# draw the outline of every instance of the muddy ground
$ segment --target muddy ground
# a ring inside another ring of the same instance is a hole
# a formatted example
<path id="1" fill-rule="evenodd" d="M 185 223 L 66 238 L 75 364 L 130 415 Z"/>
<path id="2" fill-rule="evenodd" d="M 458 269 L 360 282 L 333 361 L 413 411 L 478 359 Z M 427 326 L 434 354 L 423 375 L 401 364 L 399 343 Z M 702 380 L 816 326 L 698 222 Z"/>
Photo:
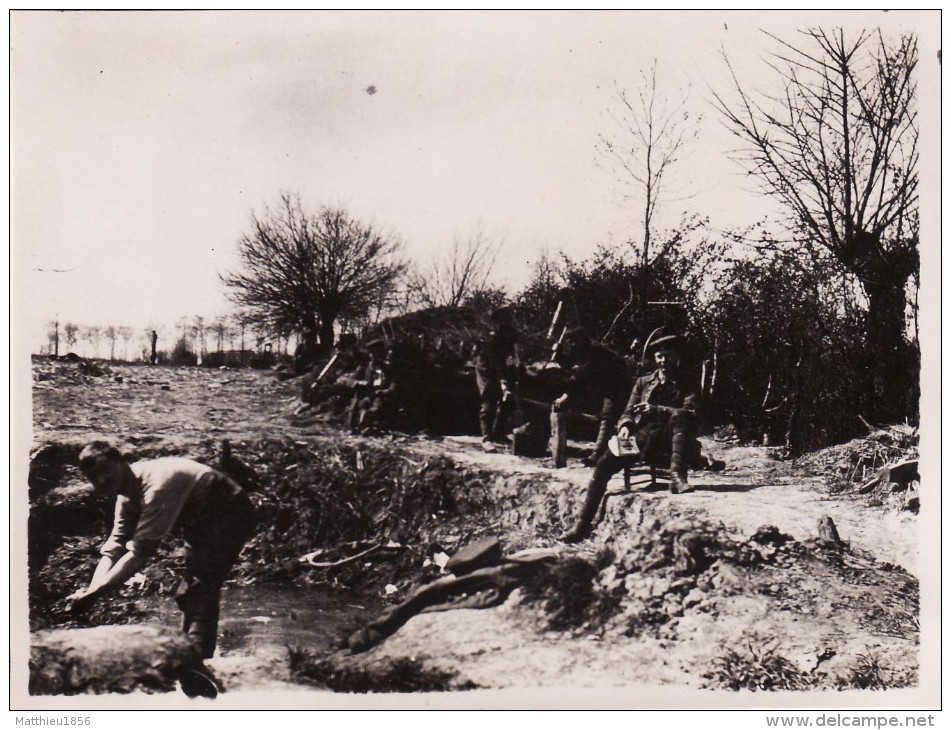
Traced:
<path id="1" fill-rule="evenodd" d="M 175 692 L 176 612 L 171 597 L 182 546 L 174 540 L 133 583 L 80 619 L 64 612 L 62 599 L 87 581 L 111 518 L 111 507 L 96 501 L 75 466 L 81 445 L 105 437 L 137 458 L 176 453 L 213 463 L 223 437 L 259 472 L 264 486 L 252 496 L 264 518 L 225 589 L 219 653 L 210 663 L 232 702 L 259 692 L 288 691 L 302 707 L 329 692 L 451 692 L 469 707 L 490 690 L 531 692 L 556 689 L 552 705 L 565 706 L 563 690 L 638 690 L 621 701 L 625 706 L 679 705 L 680 692 L 727 690 L 741 707 L 756 693 L 823 691 L 826 696 L 850 697 L 858 689 L 884 702 L 882 690 L 921 689 L 918 503 L 903 493 L 885 500 L 845 490 L 832 472 L 845 456 L 833 450 L 798 462 L 781 461 L 776 449 L 703 440 L 706 452 L 727 462 L 725 471 L 693 473 L 694 494 L 675 496 L 645 480 L 626 490 L 620 475 L 611 484 L 604 514 L 590 541 L 567 547 L 556 540 L 579 508 L 589 471 L 573 458 L 566 469 L 552 469 L 551 460 L 482 453 L 475 437 L 353 436 L 329 428 L 300 404 L 296 380 L 279 381 L 268 371 L 131 366 L 35 360 L 33 366 L 33 438 L 29 491 L 29 622 L 32 640 L 30 691 L 36 695 Z M 354 655 L 347 648 L 346 637 L 442 574 L 441 560 L 482 536 L 498 536 L 508 556 L 528 549 L 552 555 L 551 564 L 489 608 L 459 608 L 416 615 L 380 644 Z M 830 517 L 841 539 L 833 542 L 818 526 Z"/>

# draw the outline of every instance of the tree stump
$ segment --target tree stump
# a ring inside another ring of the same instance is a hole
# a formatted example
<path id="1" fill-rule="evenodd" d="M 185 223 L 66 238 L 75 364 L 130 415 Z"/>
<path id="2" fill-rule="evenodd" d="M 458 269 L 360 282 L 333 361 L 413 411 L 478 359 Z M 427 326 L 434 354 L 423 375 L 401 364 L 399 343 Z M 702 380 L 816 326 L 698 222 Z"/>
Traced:
<path id="1" fill-rule="evenodd" d="M 842 545 L 843 543 L 837 531 L 837 529 L 832 519 L 829 516 L 825 515 L 818 520 L 818 531 L 820 539 L 826 542 L 832 543 L 836 545 Z"/>

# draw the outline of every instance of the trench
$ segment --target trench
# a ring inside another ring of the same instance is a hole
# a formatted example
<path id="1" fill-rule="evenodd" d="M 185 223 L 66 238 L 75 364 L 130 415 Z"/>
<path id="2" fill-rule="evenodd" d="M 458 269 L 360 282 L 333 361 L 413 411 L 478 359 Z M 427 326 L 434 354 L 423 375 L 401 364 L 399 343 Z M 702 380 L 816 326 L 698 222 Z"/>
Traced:
<path id="1" fill-rule="evenodd" d="M 439 572 L 437 566 L 426 560 L 436 552 L 449 552 L 495 526 L 494 476 L 459 466 L 445 457 L 420 457 L 386 444 L 346 445 L 338 437 L 315 442 L 265 440 L 245 446 L 268 487 L 252 494 L 261 520 L 257 531 L 246 546 L 222 593 L 218 653 L 209 664 L 231 688 L 253 688 L 275 682 L 296 682 L 289 667 L 289 653 L 300 649 L 313 658 L 332 654 L 345 645 L 346 637 L 385 608 L 385 587 L 395 600 Z M 86 616 L 75 617 L 66 612 L 65 596 L 87 584 L 112 521 L 111 507 L 93 493 L 65 454 L 72 455 L 71 449 L 53 448 L 34 461 L 28 534 L 30 626 L 40 643 L 53 636 L 63 646 L 88 642 L 91 628 L 108 638 L 110 626 L 122 626 L 117 635 L 134 626 L 176 631 L 182 619 L 173 598 L 182 557 L 183 541 L 173 535 L 134 583 L 97 603 Z M 303 555 L 316 552 L 333 567 L 315 567 L 301 561 Z M 367 550 L 366 558 L 349 560 Z"/>
<path id="2" fill-rule="evenodd" d="M 435 553 L 451 553 L 483 535 L 502 536 L 506 554 L 550 542 L 576 510 L 580 486 L 563 478 L 556 483 L 541 466 L 516 473 L 510 456 L 494 461 L 510 471 L 482 469 L 474 462 L 402 447 L 398 441 L 342 438 L 338 435 L 295 440 L 263 440 L 243 445 L 242 454 L 260 473 L 265 487 L 252 495 L 261 516 L 260 528 L 245 549 L 222 595 L 219 653 L 209 664 L 230 691 L 306 684 L 321 691 L 403 691 L 459 689 L 496 682 L 481 618 L 470 626 L 472 647 L 460 639 L 457 655 L 440 639 L 431 666 L 414 666 L 417 649 L 437 635 L 462 636 L 451 612 L 430 615 L 420 627 L 400 629 L 411 649 L 376 652 L 370 661 L 340 662 L 344 638 L 440 571 L 430 560 Z M 568 552 L 567 569 L 540 588 L 538 615 L 529 611 L 524 618 L 551 630 L 553 618 L 569 617 L 561 639 L 597 629 L 607 638 L 598 651 L 616 650 L 615 660 L 626 666 L 628 652 L 660 641 L 683 645 L 690 661 L 699 650 L 710 654 L 734 643 L 741 626 L 785 637 L 789 652 L 808 650 L 818 633 L 836 645 L 840 674 L 865 648 L 870 631 L 876 631 L 885 657 L 897 668 L 889 686 L 902 686 L 917 636 L 917 581 L 903 571 L 855 553 L 824 549 L 808 536 L 815 516 L 831 510 L 827 501 L 809 502 L 806 487 L 763 486 L 759 472 L 741 485 L 735 474 L 698 480 L 699 491 L 688 500 L 670 501 L 662 490 L 646 488 L 633 492 L 610 488 L 599 537 L 615 556 L 612 565 L 589 571 L 590 554 Z M 112 515 L 91 493 L 74 467 L 56 468 L 38 461 L 29 523 L 31 628 L 37 641 L 54 632 L 76 647 L 97 630 L 129 636 L 135 626 L 176 631 L 181 619 L 172 598 L 181 557 L 181 542 L 172 539 L 144 573 L 143 582 L 97 604 L 88 616 L 78 620 L 63 611 L 63 598 L 88 581 Z M 562 682 L 576 662 L 578 643 L 538 654 L 538 666 Z M 549 638 L 534 639 L 534 623 L 519 639 L 539 653 L 553 646 Z M 795 534 L 779 544 L 759 529 L 765 520 Z M 741 512 L 740 534 L 709 518 Z M 308 653 L 310 674 L 304 679 L 293 668 L 295 651 Z M 591 587 L 591 603 L 575 606 L 579 582 Z M 319 551 L 320 568 L 300 561 L 301 556 Z M 139 635 L 137 650 L 150 656 L 156 650 Z M 186 453 L 211 464 L 201 445 Z M 517 686 L 523 665 L 517 662 L 508 681 Z M 365 550 L 391 544 L 397 545 L 350 561 Z M 52 449 L 50 460 L 61 459 L 65 450 Z M 385 656 L 390 666 L 374 668 Z M 450 667 L 456 676 L 435 671 Z"/>

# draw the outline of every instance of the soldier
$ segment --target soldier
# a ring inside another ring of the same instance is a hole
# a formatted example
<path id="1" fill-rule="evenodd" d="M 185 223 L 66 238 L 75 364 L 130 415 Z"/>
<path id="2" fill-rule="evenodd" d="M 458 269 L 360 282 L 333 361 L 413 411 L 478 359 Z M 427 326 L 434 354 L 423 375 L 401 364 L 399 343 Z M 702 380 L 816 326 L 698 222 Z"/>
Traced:
<path id="1" fill-rule="evenodd" d="M 294 353 L 293 364 L 293 371 L 295 376 L 303 374 L 311 369 L 319 354 L 316 335 L 312 328 L 306 328 L 302 333 Z"/>
<path id="2" fill-rule="evenodd" d="M 255 526 L 254 508 L 245 490 L 229 477 L 212 468 L 182 457 L 166 457 L 129 463 L 117 449 L 102 441 L 95 441 L 85 447 L 79 457 L 80 467 L 97 492 L 115 498 L 115 516 L 111 534 L 100 551 L 102 556 L 87 588 L 78 590 L 67 598 L 71 611 L 81 612 L 99 598 L 117 589 L 142 568 L 157 550 L 162 540 L 175 528 L 181 528 L 185 540 L 184 571 L 175 599 L 184 616 L 183 632 L 194 649 L 197 664 L 213 656 L 216 646 L 222 585 Z"/>
<path id="3" fill-rule="evenodd" d="M 494 310 L 490 318 L 490 332 L 477 346 L 476 369 L 476 381 L 480 396 L 479 419 L 483 450 L 490 453 L 496 451 L 495 443 L 506 443 L 505 432 L 515 399 L 513 387 L 518 365 L 516 349 L 516 337 L 510 310 L 504 307 Z"/>
<path id="4" fill-rule="evenodd" d="M 385 341 L 377 340 L 368 346 L 371 350 L 371 359 L 360 382 L 362 395 L 356 402 L 356 420 L 353 427 L 362 432 L 377 428 L 389 429 L 393 426 L 399 388 L 393 376 L 392 360 L 393 350 L 387 347 Z"/>
<path id="5" fill-rule="evenodd" d="M 564 393 L 553 402 L 554 410 L 563 410 L 575 399 L 580 391 L 587 390 L 600 399 L 599 430 L 593 452 L 584 460 L 586 465 L 593 465 L 606 450 L 610 439 L 615 434 L 619 413 L 630 390 L 627 362 L 622 357 L 602 344 L 593 342 L 583 328 L 579 327 L 567 331 L 558 358 L 572 365 Z"/>
<path id="6" fill-rule="evenodd" d="M 687 479 L 687 466 L 700 452 L 695 437 L 699 396 L 680 371 L 679 339 L 672 335 L 659 338 L 651 346 L 656 367 L 653 372 L 636 380 L 627 406 L 619 421 L 618 441 L 630 443 L 631 453 L 621 457 L 608 450 L 599 459 L 594 470 L 578 522 L 561 540 L 576 543 L 591 534 L 591 524 L 603 499 L 609 479 L 624 467 L 625 463 L 634 458 L 649 459 L 652 455 L 669 452 L 672 475 L 670 493 L 682 494 L 692 491 Z"/>

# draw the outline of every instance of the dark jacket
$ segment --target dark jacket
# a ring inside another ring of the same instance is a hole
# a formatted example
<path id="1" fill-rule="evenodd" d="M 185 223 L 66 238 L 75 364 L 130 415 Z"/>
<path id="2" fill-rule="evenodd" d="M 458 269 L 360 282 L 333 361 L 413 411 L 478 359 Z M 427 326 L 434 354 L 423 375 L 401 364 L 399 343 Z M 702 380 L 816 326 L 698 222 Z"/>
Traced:
<path id="1" fill-rule="evenodd" d="M 663 408 L 662 417 L 669 417 L 670 412 L 676 409 L 684 409 L 696 414 L 699 408 L 699 397 L 693 385 L 682 371 L 668 371 L 666 383 L 660 383 L 658 370 L 650 374 L 636 379 L 630 398 L 618 424 L 619 428 L 626 426 L 630 429 L 636 429 L 650 420 L 658 420 L 633 413 L 634 406 L 640 403 L 649 403 Z"/>
<path id="2" fill-rule="evenodd" d="M 499 329 L 491 331 L 477 346 L 476 368 L 483 377 L 509 378 L 514 374 L 516 353 L 515 348 L 515 332 L 510 329 Z"/>
<path id="3" fill-rule="evenodd" d="M 627 364 L 622 357 L 602 344 L 592 343 L 576 365 L 570 369 L 565 392 L 572 396 L 585 389 L 601 397 L 618 394 L 626 394 L 631 386 Z"/>

